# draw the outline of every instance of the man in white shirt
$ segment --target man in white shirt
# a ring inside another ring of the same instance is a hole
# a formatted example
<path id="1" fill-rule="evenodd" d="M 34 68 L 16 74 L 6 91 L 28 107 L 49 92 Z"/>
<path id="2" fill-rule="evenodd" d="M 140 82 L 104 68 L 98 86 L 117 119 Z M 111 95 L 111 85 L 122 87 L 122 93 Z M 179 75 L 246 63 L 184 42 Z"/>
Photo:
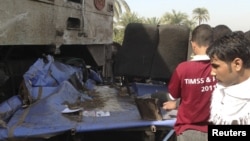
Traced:
<path id="1" fill-rule="evenodd" d="M 234 124 L 241 125 L 250 125 L 250 42 L 245 37 L 243 32 L 234 32 L 233 34 L 227 35 L 216 41 L 208 48 L 206 52 L 210 58 L 211 62 L 212 69 L 211 74 L 216 77 L 217 81 L 216 87 L 212 95 L 211 108 L 211 113 L 209 121 L 213 124 L 228 125 Z"/>

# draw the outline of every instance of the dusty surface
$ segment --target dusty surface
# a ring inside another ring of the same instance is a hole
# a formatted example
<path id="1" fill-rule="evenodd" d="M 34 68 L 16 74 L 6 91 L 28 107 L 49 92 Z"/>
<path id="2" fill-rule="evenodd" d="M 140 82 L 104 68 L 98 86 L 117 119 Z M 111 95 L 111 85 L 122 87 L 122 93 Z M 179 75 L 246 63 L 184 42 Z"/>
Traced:
<path id="1" fill-rule="evenodd" d="M 112 111 L 123 111 L 124 109 L 124 107 L 128 107 L 132 105 L 134 105 L 134 101 L 132 97 L 128 95 L 128 94 L 125 88 L 107 86 L 103 85 L 105 86 L 97 86 L 93 89 L 95 90 L 86 91 L 87 95 L 92 98 L 90 100 L 86 100 L 82 101 L 78 100 L 73 103 L 64 102 L 62 103 L 66 105 L 70 108 L 68 109 L 72 109 L 83 108 L 81 109 L 86 110 L 90 111 L 93 110 Z"/>

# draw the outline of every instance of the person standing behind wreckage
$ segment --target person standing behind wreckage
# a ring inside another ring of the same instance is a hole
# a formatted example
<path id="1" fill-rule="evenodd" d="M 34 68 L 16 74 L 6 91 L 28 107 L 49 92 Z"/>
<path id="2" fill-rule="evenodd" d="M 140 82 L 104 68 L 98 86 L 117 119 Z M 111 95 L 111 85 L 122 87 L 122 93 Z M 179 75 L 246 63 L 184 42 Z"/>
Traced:
<path id="1" fill-rule="evenodd" d="M 218 25 L 213 28 L 213 39 L 214 41 L 221 38 L 222 37 L 228 34 L 232 33 L 232 30 L 227 26 L 223 24 L 219 24 L 221 25 Z"/>
<path id="2" fill-rule="evenodd" d="M 174 126 L 175 132 L 177 136 L 177 141 L 208 141 L 207 131 L 208 133 L 208 121 L 210 114 L 210 104 L 211 94 L 214 89 L 216 82 L 215 78 L 210 74 L 211 70 L 210 61 L 209 57 L 206 55 L 206 51 L 209 46 L 213 40 L 213 30 L 211 26 L 206 24 L 201 24 L 194 29 L 191 36 L 191 42 L 192 48 L 194 55 L 192 60 L 183 62 L 178 65 L 173 73 L 168 86 L 169 97 L 173 100 L 177 100 L 180 99 L 180 103 L 178 109 L 177 118 L 176 122 Z M 163 109 L 169 110 L 169 104 L 173 101 L 168 101 L 163 104 Z"/>
<path id="3" fill-rule="evenodd" d="M 250 42 L 245 36 L 243 32 L 235 32 L 231 34 L 223 37 L 212 44 L 207 51 L 208 56 L 211 58 L 211 62 L 212 68 L 211 74 L 215 76 L 218 82 L 214 91 L 212 95 L 211 108 L 211 113 L 209 121 L 213 124 L 226 125 L 236 124 L 237 125 L 250 125 L 250 86 L 250 49 Z"/>

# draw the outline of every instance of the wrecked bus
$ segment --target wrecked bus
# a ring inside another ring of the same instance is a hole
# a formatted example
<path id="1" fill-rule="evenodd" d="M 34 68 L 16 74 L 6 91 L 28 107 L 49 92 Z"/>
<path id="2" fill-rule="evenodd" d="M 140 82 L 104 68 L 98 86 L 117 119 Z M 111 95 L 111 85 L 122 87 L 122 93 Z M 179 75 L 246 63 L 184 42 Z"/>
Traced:
<path id="1" fill-rule="evenodd" d="M 172 72 L 179 62 L 186 60 L 188 52 L 189 30 L 186 26 L 172 25 L 152 25 L 137 23 L 131 23 L 126 27 L 124 41 L 114 57 L 114 48 L 112 39 L 113 29 L 113 0 L 9 0 L 1 3 L 0 8 L 0 106 L 0 140 L 48 140 L 52 141 L 61 140 L 120 140 L 155 141 L 173 139 L 174 133 L 172 129 L 175 121 L 174 113 L 165 113 L 157 106 L 157 101 L 153 100 L 153 112 L 147 115 L 149 119 L 143 116 L 136 103 L 135 98 L 156 92 L 166 93 L 166 86 Z M 122 85 L 116 85 L 112 80 L 114 76 L 123 78 Z"/>

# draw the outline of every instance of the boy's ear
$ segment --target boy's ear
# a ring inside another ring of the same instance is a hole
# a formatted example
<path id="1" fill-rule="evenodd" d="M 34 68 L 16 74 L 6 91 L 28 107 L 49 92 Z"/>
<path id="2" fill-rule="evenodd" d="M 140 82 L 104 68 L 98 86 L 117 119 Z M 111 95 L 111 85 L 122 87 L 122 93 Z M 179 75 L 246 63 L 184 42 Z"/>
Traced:
<path id="1" fill-rule="evenodd" d="M 235 65 L 235 70 L 237 71 L 241 70 L 243 66 L 243 62 L 242 59 L 238 58 L 235 58 L 232 63 L 233 63 L 234 67 Z"/>
<path id="2" fill-rule="evenodd" d="M 195 49 L 197 45 L 197 43 L 192 41 L 190 41 L 192 49 L 195 50 Z"/>

